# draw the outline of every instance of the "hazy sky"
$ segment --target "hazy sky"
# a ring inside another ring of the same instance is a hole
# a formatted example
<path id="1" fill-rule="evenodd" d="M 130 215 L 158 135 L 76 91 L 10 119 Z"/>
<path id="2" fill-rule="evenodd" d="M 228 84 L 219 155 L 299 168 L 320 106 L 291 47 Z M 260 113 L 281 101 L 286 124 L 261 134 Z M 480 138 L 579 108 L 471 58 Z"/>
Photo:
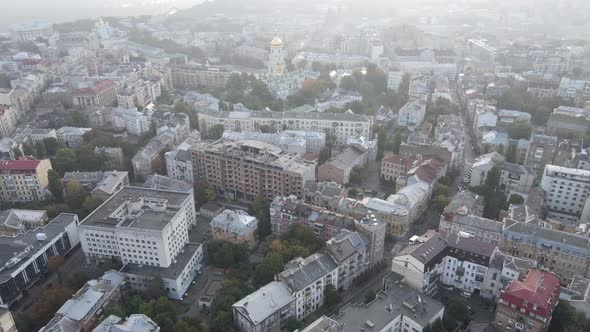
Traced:
<path id="1" fill-rule="evenodd" d="M 0 31 L 5 31 L 8 25 L 23 21 L 38 19 L 42 19 L 51 22 L 60 22 L 84 18 L 91 18 L 99 16 L 123 16 L 162 13 L 173 7 L 184 8 L 190 7 L 203 1 L 201 0 L 0 0 L 3 4 L 0 14 Z"/>

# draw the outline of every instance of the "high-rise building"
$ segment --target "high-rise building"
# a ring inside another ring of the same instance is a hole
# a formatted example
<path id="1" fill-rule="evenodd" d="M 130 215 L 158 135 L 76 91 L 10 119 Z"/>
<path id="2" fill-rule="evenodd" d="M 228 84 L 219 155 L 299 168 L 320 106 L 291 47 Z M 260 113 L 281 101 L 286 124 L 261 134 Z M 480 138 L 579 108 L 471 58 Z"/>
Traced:
<path id="1" fill-rule="evenodd" d="M 580 222 L 585 223 L 590 221 L 590 204 L 587 199 L 590 188 L 590 171 L 576 169 L 550 165 L 546 165 L 541 182 L 540 186 L 547 194 L 547 198 L 548 216 L 563 221 Z"/>

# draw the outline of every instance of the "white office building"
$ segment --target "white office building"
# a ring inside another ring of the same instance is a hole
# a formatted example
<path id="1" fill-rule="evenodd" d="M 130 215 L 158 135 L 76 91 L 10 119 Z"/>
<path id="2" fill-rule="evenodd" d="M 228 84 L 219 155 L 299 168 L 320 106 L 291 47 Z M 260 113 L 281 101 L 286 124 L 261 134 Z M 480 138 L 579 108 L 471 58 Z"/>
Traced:
<path id="1" fill-rule="evenodd" d="M 590 171 L 563 167 L 552 165 L 546 165 L 541 182 L 541 187 L 546 193 L 547 197 L 548 217 L 554 218 L 560 220 L 565 221 L 586 223 L 590 221 L 590 204 L 587 199 L 590 188 Z"/>

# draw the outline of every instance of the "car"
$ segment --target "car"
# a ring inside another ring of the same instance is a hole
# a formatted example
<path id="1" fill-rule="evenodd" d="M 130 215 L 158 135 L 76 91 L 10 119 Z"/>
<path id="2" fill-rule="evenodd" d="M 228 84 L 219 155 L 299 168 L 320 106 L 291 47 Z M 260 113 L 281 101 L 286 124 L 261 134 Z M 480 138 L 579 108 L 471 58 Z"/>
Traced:
<path id="1" fill-rule="evenodd" d="M 472 294 L 468 292 L 464 291 L 460 292 L 460 295 L 463 297 L 467 298 L 471 298 L 471 296 Z"/>

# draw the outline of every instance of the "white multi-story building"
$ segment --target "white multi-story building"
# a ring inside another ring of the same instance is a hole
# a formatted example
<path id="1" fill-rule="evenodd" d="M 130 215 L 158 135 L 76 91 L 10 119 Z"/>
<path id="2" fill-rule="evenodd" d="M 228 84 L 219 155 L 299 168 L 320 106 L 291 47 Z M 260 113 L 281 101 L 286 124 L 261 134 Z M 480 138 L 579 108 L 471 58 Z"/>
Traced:
<path id="1" fill-rule="evenodd" d="M 586 223 L 590 220 L 590 204 L 587 199 L 590 188 L 590 171 L 563 167 L 552 165 L 546 165 L 541 182 L 540 187 L 547 193 L 547 198 L 548 216 L 559 220 Z"/>
<path id="2" fill-rule="evenodd" d="M 190 151 L 194 144 L 201 141 L 201 137 L 199 132 L 195 130 L 191 133 L 187 139 L 186 139 L 174 149 L 165 153 L 166 167 L 168 177 L 190 183 L 194 183 L 193 165 L 191 151 Z"/>
<path id="3" fill-rule="evenodd" d="M 324 133 L 328 132 L 335 137 L 335 144 L 345 145 L 347 137 L 371 137 L 373 123 L 370 117 L 363 115 L 347 113 L 321 113 L 313 112 L 309 113 L 287 112 L 257 111 L 231 112 L 206 111 L 198 114 L 199 118 L 200 132 L 207 133 L 210 128 L 216 125 L 222 125 L 225 131 L 233 131 L 237 132 L 246 131 L 259 131 L 263 128 L 268 128 L 274 131 L 287 130 L 306 131 Z"/>
<path id="4" fill-rule="evenodd" d="M 560 82 L 557 93 L 558 96 L 568 99 L 569 98 L 573 99 L 577 97 L 579 93 L 583 91 L 585 86 L 588 81 L 584 80 L 576 80 L 565 77 L 563 77 Z"/>
<path id="5" fill-rule="evenodd" d="M 181 299 L 200 268 L 203 258 L 202 245 L 189 242 L 188 232 L 196 223 L 196 214 L 193 193 L 189 192 L 170 191 L 136 187 L 124 187 L 83 220 L 80 226 L 80 239 L 88 263 L 114 259 L 120 260 L 125 266 L 121 271 L 129 277 L 131 288 L 142 289 L 155 277 L 162 278 L 169 296 L 176 299 Z"/>
<path id="6" fill-rule="evenodd" d="M 377 145 L 377 139 L 370 140 L 370 139 L 363 137 L 349 137 L 346 141 L 346 145 L 354 145 L 359 146 L 366 150 L 367 156 L 369 160 L 373 161 L 377 161 L 377 154 L 378 150 Z"/>
<path id="7" fill-rule="evenodd" d="M 351 232 L 346 230 L 326 242 L 326 253 L 335 261 L 338 266 L 338 287 L 343 290 L 348 289 L 352 286 L 354 280 L 369 268 L 369 258 L 367 252 L 369 244 L 364 236 L 357 232 Z"/>
<path id="8" fill-rule="evenodd" d="M 398 121 L 398 126 L 407 127 L 411 131 L 413 131 L 420 127 L 424 119 L 426 112 L 427 101 L 423 98 L 418 98 L 420 99 L 415 99 L 408 102 L 399 110 Z"/>
<path id="9" fill-rule="evenodd" d="M 404 73 L 400 71 L 390 71 L 392 72 L 388 72 L 388 76 L 387 87 L 390 90 L 397 92 L 403 80 Z"/>
<path id="10" fill-rule="evenodd" d="M 457 65 L 449 63 L 420 62 L 400 62 L 399 65 L 401 72 L 405 73 L 414 74 L 429 74 L 440 75 L 445 77 L 450 80 L 455 80 L 457 76 Z"/>
<path id="11" fill-rule="evenodd" d="M 140 136 L 148 132 L 150 128 L 151 118 L 148 114 L 138 111 L 138 109 L 134 107 L 132 108 L 127 108 L 117 107 L 114 112 L 114 116 L 119 119 L 115 119 L 116 123 L 122 123 L 124 127 L 128 133 L 133 135 Z"/>
<path id="12" fill-rule="evenodd" d="M 320 253 L 316 253 L 304 259 L 300 257 L 294 259 L 285 265 L 285 270 L 277 275 L 276 279 L 286 284 L 291 291 L 292 298 L 295 298 L 295 317 L 300 320 L 306 317 L 324 304 L 325 298 L 325 290 L 327 285 L 333 285 L 337 290 L 338 286 L 338 267 L 334 261 L 328 255 Z"/>

